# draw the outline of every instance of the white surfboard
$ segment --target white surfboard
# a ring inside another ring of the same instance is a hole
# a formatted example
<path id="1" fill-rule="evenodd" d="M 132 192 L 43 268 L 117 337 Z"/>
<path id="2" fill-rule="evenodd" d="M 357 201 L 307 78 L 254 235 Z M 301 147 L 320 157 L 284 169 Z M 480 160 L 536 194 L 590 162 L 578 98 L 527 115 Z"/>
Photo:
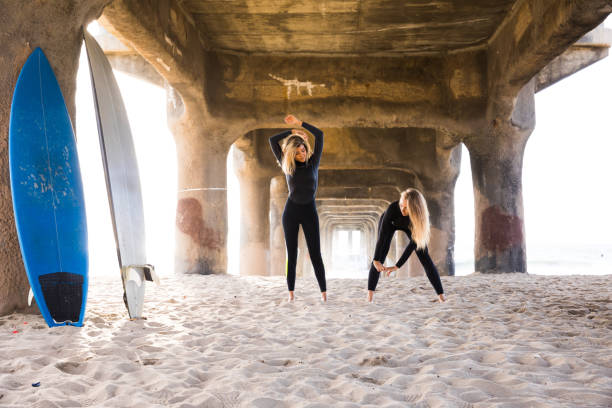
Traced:
<path id="1" fill-rule="evenodd" d="M 85 31 L 84 36 L 88 58 L 97 117 L 100 146 L 104 166 L 107 189 L 124 291 L 124 299 L 131 319 L 142 318 L 146 276 L 151 280 L 159 281 L 154 272 L 154 268 L 146 262 L 144 212 L 137 160 L 129 123 L 120 92 L 108 60 L 94 38 Z"/>

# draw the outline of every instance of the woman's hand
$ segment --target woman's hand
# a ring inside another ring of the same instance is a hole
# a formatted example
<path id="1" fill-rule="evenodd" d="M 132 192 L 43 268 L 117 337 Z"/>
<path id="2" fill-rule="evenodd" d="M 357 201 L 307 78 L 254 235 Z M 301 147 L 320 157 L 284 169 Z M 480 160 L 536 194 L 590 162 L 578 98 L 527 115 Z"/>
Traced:
<path id="1" fill-rule="evenodd" d="M 386 272 L 387 277 L 389 277 L 391 273 L 399 269 L 398 267 L 394 265 L 395 266 L 387 267 L 385 268 L 384 272 Z"/>
<path id="2" fill-rule="evenodd" d="M 287 115 L 284 119 L 285 123 L 286 123 L 289 125 L 295 125 L 302 126 L 302 121 L 298 120 L 295 116 L 290 114 L 291 115 Z"/>
<path id="3" fill-rule="evenodd" d="M 307 138 L 306 134 L 302 130 L 296 129 L 292 129 L 291 132 L 292 135 L 295 135 L 301 137 L 302 139 L 307 140 Z"/>
<path id="4" fill-rule="evenodd" d="M 374 266 L 378 272 L 384 272 L 386 268 L 385 267 L 383 264 L 378 261 L 374 260 L 373 263 Z"/>

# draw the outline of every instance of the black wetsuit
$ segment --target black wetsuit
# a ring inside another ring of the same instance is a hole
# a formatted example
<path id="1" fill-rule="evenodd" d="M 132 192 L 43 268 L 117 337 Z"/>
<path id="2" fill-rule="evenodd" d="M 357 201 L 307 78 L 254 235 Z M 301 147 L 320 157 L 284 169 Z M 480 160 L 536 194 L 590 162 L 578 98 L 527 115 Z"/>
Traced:
<path id="1" fill-rule="evenodd" d="M 410 217 L 402 215 L 398 200 L 389 205 L 385 212 L 381 215 L 378 226 L 378 238 L 374 255 L 373 260 L 378 261 L 384 264 L 385 259 L 388 253 L 394 232 L 398 230 L 403 231 L 409 236 L 410 242 L 395 265 L 400 269 L 418 245 L 412 240 L 410 227 L 411 227 Z M 428 278 L 438 295 L 443 293 L 443 287 L 437 270 L 428 252 L 427 248 L 416 250 L 417 255 L 426 272 Z M 378 282 L 380 273 L 376 269 L 372 263 L 369 274 L 368 285 L 368 290 L 374 291 Z"/>
<path id="2" fill-rule="evenodd" d="M 320 244 L 319 221 L 315 203 L 315 198 L 318 182 L 318 170 L 323 148 L 323 132 L 317 128 L 303 121 L 301 125 L 315 136 L 315 143 L 313 155 L 304 163 L 296 161 L 296 167 L 293 175 L 286 175 L 289 194 L 282 217 L 283 226 L 287 250 L 287 256 L 286 273 L 288 290 L 293 292 L 295 284 L 299 225 L 301 224 L 306 240 L 311 260 L 321 292 L 326 292 L 325 271 L 321 254 Z M 271 137 L 269 141 L 273 152 L 278 162 L 282 164 L 282 150 L 279 144 L 280 141 L 291 134 L 290 130 Z"/>

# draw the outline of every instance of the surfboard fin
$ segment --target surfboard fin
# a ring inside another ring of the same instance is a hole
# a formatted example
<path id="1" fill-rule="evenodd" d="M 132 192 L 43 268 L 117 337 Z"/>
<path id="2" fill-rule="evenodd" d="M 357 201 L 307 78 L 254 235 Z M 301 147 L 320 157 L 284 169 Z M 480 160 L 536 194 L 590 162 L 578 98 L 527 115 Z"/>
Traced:
<path id="1" fill-rule="evenodd" d="M 144 276 L 145 276 L 145 280 L 156 283 L 156 285 L 160 286 L 160 280 L 157 274 L 156 274 L 154 266 L 150 264 L 147 264 L 143 266 Z"/>
<path id="2" fill-rule="evenodd" d="M 141 269 L 143 271 L 144 279 L 147 281 L 154 282 L 159 286 L 160 284 L 160 280 L 157 274 L 156 274 L 154 266 L 150 264 L 143 264 L 141 265 L 129 265 L 129 268 Z"/>
<path id="3" fill-rule="evenodd" d="M 30 286 L 28 297 L 28 306 L 30 306 L 32 305 L 32 301 L 34 297 L 34 295 L 31 287 Z"/>

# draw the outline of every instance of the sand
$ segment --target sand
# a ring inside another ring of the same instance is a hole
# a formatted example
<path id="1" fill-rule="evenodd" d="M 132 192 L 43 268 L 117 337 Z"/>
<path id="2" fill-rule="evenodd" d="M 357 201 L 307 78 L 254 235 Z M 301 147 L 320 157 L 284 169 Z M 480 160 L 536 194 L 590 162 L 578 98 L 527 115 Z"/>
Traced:
<path id="1" fill-rule="evenodd" d="M 121 299 L 120 281 L 107 278 L 93 278 L 84 327 L 47 328 L 40 316 L 19 314 L 0 317 L 0 407 L 68 407 L 91 406 L 124 407 L 413 407 L 612 407 L 612 276 L 539 276 L 511 274 L 507 275 L 442 278 L 449 301 L 443 304 L 434 303 L 435 294 L 425 278 L 381 279 L 374 305 L 365 303 L 365 280 L 328 280 L 329 303 L 320 303 L 314 278 L 298 279 L 295 303 L 286 303 L 284 279 L 277 277 L 188 276 L 163 278 L 163 287 L 147 286 L 145 310 L 149 320 L 129 321 Z"/>

